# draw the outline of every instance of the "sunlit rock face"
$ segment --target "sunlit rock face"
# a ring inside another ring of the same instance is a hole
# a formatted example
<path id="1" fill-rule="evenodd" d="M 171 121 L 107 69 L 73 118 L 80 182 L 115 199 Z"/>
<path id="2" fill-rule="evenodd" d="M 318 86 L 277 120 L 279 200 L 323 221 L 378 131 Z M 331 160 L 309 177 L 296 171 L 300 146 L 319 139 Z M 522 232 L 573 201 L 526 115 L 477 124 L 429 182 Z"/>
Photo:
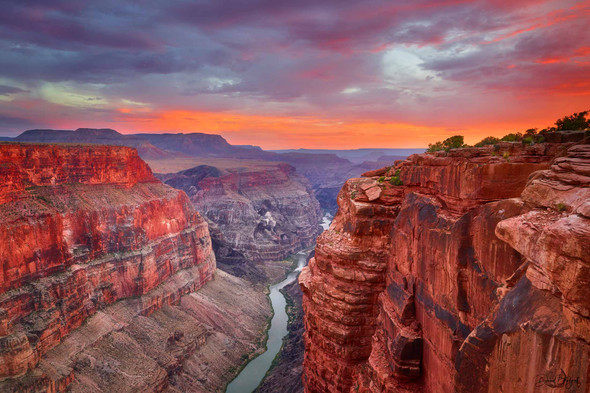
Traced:
<path id="1" fill-rule="evenodd" d="M 349 180 L 339 194 L 339 211 L 329 230 L 319 237 L 315 258 L 299 277 L 304 294 L 305 338 L 304 386 L 307 392 L 554 392 L 556 387 L 575 392 L 588 391 L 590 278 L 590 146 L 580 133 L 578 140 L 529 146 L 504 142 L 495 147 L 454 150 L 448 153 L 414 155 L 392 167 L 367 174 L 365 178 Z"/>
<path id="2" fill-rule="evenodd" d="M 0 379 L 20 376 L 36 366 L 44 354 L 84 323 L 87 318 L 120 299 L 138 297 L 134 306 L 137 314 L 147 316 L 165 305 L 177 302 L 183 294 L 196 290 L 213 276 L 215 265 L 207 224 L 195 210 L 185 193 L 160 183 L 133 149 L 125 147 L 79 145 L 0 144 L 0 177 L 6 186 L 0 190 L 0 305 Z M 70 380 L 48 381 L 36 374 L 41 388 L 64 390 Z"/>
<path id="3" fill-rule="evenodd" d="M 321 230 L 319 225 L 321 218 L 319 205 L 306 179 L 298 175 L 292 166 L 282 163 L 267 163 L 258 166 L 221 169 L 203 165 L 173 174 L 160 176 L 167 184 L 185 191 L 198 211 L 208 220 L 216 256 L 220 267 L 238 276 L 255 276 L 256 265 L 261 262 L 279 260 L 314 243 L 316 237 Z"/>

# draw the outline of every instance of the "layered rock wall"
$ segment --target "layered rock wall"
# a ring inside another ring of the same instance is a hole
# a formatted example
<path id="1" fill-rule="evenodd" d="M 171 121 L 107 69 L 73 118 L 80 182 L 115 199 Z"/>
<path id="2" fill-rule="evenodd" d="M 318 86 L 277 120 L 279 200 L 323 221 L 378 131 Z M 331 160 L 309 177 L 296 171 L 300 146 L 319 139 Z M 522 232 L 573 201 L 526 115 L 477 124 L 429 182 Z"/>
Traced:
<path id="1" fill-rule="evenodd" d="M 255 271 L 257 263 L 279 260 L 304 248 L 312 245 L 321 229 L 319 225 L 321 217 L 319 205 L 306 180 L 295 173 L 295 169 L 287 164 L 266 163 L 251 167 L 245 167 L 221 169 L 205 165 L 161 177 L 166 183 L 187 192 L 196 209 L 209 221 L 213 244 L 220 266 L 239 276 Z"/>
<path id="2" fill-rule="evenodd" d="M 348 181 L 339 195 L 339 211 L 329 230 L 319 237 L 315 258 L 300 277 L 304 298 L 306 331 L 305 342 L 304 384 L 307 392 L 553 392 L 557 385 L 578 392 L 587 391 L 589 362 L 588 291 L 590 259 L 590 222 L 588 218 L 590 145 L 570 142 L 527 146 L 505 142 L 494 148 L 465 149 L 431 155 L 415 155 L 370 177 Z"/>
<path id="3" fill-rule="evenodd" d="M 0 205 L 0 262 L 2 266 L 0 273 L 0 378 L 20 376 L 36 366 L 42 357 L 88 318 L 106 306 L 121 299 L 139 296 L 136 306 L 138 314 L 149 315 L 164 305 L 178 302 L 181 296 L 198 288 L 212 277 L 215 265 L 207 224 L 194 209 L 187 195 L 159 182 L 133 149 L 124 147 L 15 144 L 0 144 L 0 177 L 10 180 L 11 188 L 2 190 L 3 201 Z M 182 281 L 182 285 L 162 285 L 173 280 L 177 281 L 189 271 L 191 279 Z M 61 384 L 68 386 L 67 378 Z"/>

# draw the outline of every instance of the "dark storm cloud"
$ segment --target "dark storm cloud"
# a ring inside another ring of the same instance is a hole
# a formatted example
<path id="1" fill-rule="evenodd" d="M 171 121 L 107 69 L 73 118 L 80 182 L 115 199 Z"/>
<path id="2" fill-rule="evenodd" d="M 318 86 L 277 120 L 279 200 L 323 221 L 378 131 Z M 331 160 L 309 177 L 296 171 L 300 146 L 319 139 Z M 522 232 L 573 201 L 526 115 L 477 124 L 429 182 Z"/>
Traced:
<path id="1" fill-rule="evenodd" d="M 269 56 L 284 57 L 288 62 L 293 57 L 306 57 L 320 66 L 326 55 L 318 52 L 353 54 L 382 50 L 385 46 L 396 44 L 436 45 L 445 44 L 445 35 L 455 30 L 481 32 L 512 23 L 515 16 L 507 13 L 517 6 L 514 2 L 416 1 L 355 1 L 351 0 L 327 1 L 244 0 L 159 2 L 155 1 L 125 2 L 120 1 L 82 2 L 64 0 L 49 3 L 42 1 L 11 1 L 4 3 L 0 21 L 0 35 L 4 48 L 0 68 L 3 75 L 16 78 L 40 78 L 54 80 L 99 81 L 115 81 L 135 75 L 198 71 L 204 64 L 247 73 L 250 64 Z M 284 74 L 270 65 L 262 73 L 267 76 L 271 73 L 281 78 Z M 247 92 L 260 81 L 253 79 L 243 85 Z M 307 73 L 311 78 L 326 79 L 320 74 Z M 306 71 L 289 67 L 296 75 Z M 335 71 L 351 66 L 350 61 Z M 375 61 L 368 56 L 366 62 Z M 356 64 L 363 67 L 362 60 Z"/>
<path id="2" fill-rule="evenodd" d="M 0 85 L 0 95 L 7 95 L 19 93 L 27 92 L 27 90 L 12 86 Z"/>

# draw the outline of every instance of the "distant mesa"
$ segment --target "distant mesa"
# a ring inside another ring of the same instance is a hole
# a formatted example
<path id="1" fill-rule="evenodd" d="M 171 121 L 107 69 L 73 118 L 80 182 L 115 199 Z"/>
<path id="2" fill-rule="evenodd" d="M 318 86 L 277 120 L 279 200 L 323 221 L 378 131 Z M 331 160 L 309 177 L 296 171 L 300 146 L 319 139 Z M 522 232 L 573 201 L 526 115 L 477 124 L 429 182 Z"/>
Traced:
<path id="1" fill-rule="evenodd" d="M 229 144 L 222 136 L 202 133 L 123 134 L 111 129 L 80 128 L 76 130 L 28 130 L 13 139 L 17 141 L 55 143 L 87 143 L 130 146 L 136 148 L 143 159 L 155 162 L 171 162 L 195 157 L 202 158 L 221 158 L 247 160 L 260 160 L 272 162 L 286 162 L 296 168 L 297 172 L 308 179 L 323 209 L 333 214 L 337 210 L 336 197 L 339 189 L 348 178 L 355 177 L 366 171 L 393 164 L 394 159 L 402 159 L 416 152 L 423 152 L 424 149 L 368 149 L 346 150 L 322 150 L 304 149 L 277 151 L 264 151 L 259 146 Z"/>

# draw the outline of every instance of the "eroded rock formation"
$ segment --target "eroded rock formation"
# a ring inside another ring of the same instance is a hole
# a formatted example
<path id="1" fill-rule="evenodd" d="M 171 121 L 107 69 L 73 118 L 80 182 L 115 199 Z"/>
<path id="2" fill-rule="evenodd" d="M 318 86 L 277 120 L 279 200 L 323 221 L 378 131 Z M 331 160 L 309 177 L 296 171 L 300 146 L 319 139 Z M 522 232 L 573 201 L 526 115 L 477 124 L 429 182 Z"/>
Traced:
<path id="1" fill-rule="evenodd" d="M 134 149 L 115 146 L 15 144 L 0 144 L 0 178 L 4 184 L 0 191 L 0 307 L 0 379 L 13 378 L 4 382 L 3 392 L 10 386 L 17 391 L 64 391 L 72 381 L 74 373 L 61 370 L 52 374 L 36 367 L 45 354 L 57 345 L 92 316 L 120 299 L 136 297 L 131 307 L 138 316 L 148 316 L 165 305 L 177 303 L 182 296 L 199 288 L 213 276 L 215 265 L 207 224 L 195 210 L 186 194 L 159 182 Z M 98 321 L 99 330 L 109 324 Z M 91 334 L 85 340 L 99 339 Z M 33 368 L 23 379 L 17 378 Z M 74 355 L 73 344 L 68 354 Z"/>
<path id="2" fill-rule="evenodd" d="M 339 194 L 339 211 L 329 230 L 319 237 L 315 258 L 300 276 L 306 327 L 305 341 L 304 384 L 307 392 L 585 392 L 589 390 L 590 318 L 590 146 L 582 133 L 568 133 L 566 140 L 557 135 L 554 142 L 529 146 L 513 143 L 501 143 L 496 147 L 462 149 L 431 155 L 415 155 L 368 177 L 348 181 Z"/>
<path id="3" fill-rule="evenodd" d="M 320 230 L 320 208 L 306 180 L 297 174 L 292 166 L 282 163 L 260 163 L 247 165 L 245 161 L 240 166 L 221 168 L 203 165 L 176 173 L 161 176 L 162 180 L 174 187 L 185 191 L 198 211 L 208 220 L 214 248 L 219 266 L 238 276 L 247 275 L 253 278 L 257 273 L 256 263 L 279 260 L 313 244 Z"/>

